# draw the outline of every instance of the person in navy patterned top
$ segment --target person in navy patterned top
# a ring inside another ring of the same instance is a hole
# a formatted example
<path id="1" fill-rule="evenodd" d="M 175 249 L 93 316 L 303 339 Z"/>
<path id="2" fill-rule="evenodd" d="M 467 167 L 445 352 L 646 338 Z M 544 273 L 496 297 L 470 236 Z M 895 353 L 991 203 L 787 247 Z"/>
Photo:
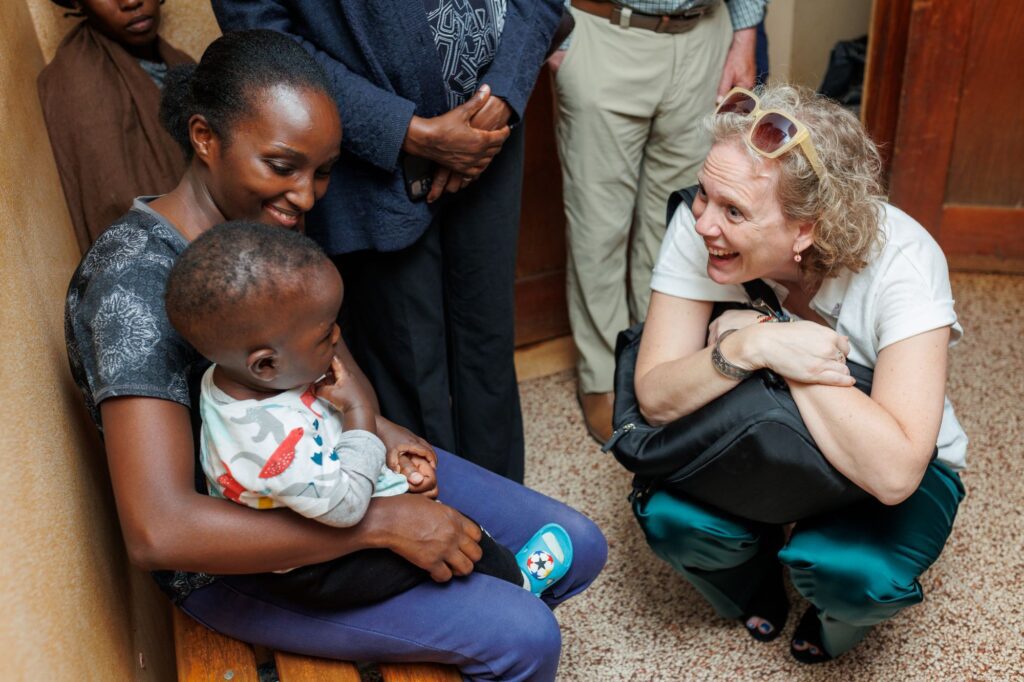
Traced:
<path id="1" fill-rule="evenodd" d="M 349 290 L 340 320 L 345 341 L 377 390 L 383 415 L 483 467 L 517 481 L 523 481 L 524 441 L 514 362 L 514 284 L 523 169 L 522 115 L 562 12 L 561 0 L 371 0 L 344 3 L 315 0 L 213 0 L 213 8 L 222 29 L 269 28 L 289 34 L 313 54 L 330 76 L 333 95 L 345 123 L 344 150 L 325 198 L 309 213 L 308 232 L 335 260 Z M 411 198 L 405 180 L 431 179 L 426 200 Z"/>

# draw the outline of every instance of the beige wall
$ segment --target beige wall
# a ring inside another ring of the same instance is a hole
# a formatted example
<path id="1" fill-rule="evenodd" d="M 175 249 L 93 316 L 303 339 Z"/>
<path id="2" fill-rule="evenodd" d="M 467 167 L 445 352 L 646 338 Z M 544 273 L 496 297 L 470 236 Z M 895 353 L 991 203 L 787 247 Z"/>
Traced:
<path id="1" fill-rule="evenodd" d="M 867 33 L 869 24 L 872 0 L 770 0 L 766 22 L 766 30 L 769 40 L 770 78 L 798 83 L 815 89 L 819 87 L 826 69 L 830 52 L 836 41 L 855 38 Z"/>
<path id="2" fill-rule="evenodd" d="M 6 149 L 0 157 L 0 367 L 0 384 L 4 389 L 4 424 L 0 432 L 0 488 L 5 492 L 4 523 L 0 525 L 0 676 L 5 680 L 170 680 L 175 676 L 167 603 L 147 575 L 128 565 L 116 517 L 102 447 L 69 374 L 63 337 L 63 297 L 79 256 L 42 119 L 34 80 L 73 20 L 65 19 L 45 0 L 1 0 L 0 5 L 0 112 Z M 200 0 L 174 0 L 166 5 L 168 33 L 172 41 L 196 55 L 218 33 L 207 3 Z"/>

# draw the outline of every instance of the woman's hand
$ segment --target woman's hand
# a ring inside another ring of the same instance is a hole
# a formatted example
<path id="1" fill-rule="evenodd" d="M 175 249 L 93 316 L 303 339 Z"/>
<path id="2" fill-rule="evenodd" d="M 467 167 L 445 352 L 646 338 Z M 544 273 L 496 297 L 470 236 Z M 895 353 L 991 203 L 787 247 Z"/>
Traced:
<path id="1" fill-rule="evenodd" d="M 470 122 L 485 106 L 491 96 L 489 86 L 483 85 L 468 101 L 444 114 L 431 118 L 413 116 L 402 149 L 410 154 L 429 159 L 462 176 L 473 179 L 483 172 L 500 149 L 511 132 L 507 125 L 495 130 L 483 130 L 473 127 Z"/>
<path id="2" fill-rule="evenodd" d="M 438 495 L 436 469 L 437 463 L 436 454 L 430 446 L 417 443 L 410 442 L 401 444 L 389 450 L 386 457 L 387 467 L 405 476 L 409 484 L 409 492 L 424 495 L 432 499 L 436 499 Z"/>
<path id="3" fill-rule="evenodd" d="M 848 338 L 823 325 L 808 321 L 798 321 L 789 323 L 769 323 L 745 328 L 722 341 L 721 352 L 732 363 L 748 369 L 767 368 L 788 379 L 804 383 L 840 386 L 853 386 L 855 382 L 846 365 L 846 356 L 851 352 Z"/>
<path id="4" fill-rule="evenodd" d="M 371 535 L 378 539 L 374 546 L 386 548 L 427 571 L 436 582 L 446 582 L 456 575 L 463 576 L 472 572 L 475 562 L 481 558 L 482 552 L 478 543 L 481 537 L 480 527 L 456 510 L 421 495 L 400 495 L 395 497 L 375 498 L 371 504 L 369 512 L 361 523 Z"/>
<path id="5" fill-rule="evenodd" d="M 376 420 L 377 434 L 384 443 L 388 451 L 388 458 L 389 466 L 400 451 L 414 451 L 429 459 L 436 467 L 436 454 L 429 442 L 405 428 L 379 415 Z"/>
<path id="6" fill-rule="evenodd" d="M 436 476 L 436 470 L 429 461 L 419 456 L 402 453 L 398 456 L 395 470 L 405 476 L 409 484 L 409 493 L 423 495 L 431 499 L 436 499 L 439 493 Z"/>
<path id="7" fill-rule="evenodd" d="M 411 492 L 424 495 L 431 498 L 436 498 L 438 494 L 436 469 L 437 457 L 433 448 L 427 441 L 401 426 L 378 415 L 377 420 L 377 433 L 387 447 L 386 465 L 391 469 L 406 476 L 409 481 Z"/>
<path id="8" fill-rule="evenodd" d="M 741 329 L 758 323 L 764 316 L 764 314 L 754 310 L 728 310 L 713 320 L 712 320 L 708 328 L 708 346 L 714 346 L 717 342 L 719 337 L 724 333 L 730 329 Z"/>

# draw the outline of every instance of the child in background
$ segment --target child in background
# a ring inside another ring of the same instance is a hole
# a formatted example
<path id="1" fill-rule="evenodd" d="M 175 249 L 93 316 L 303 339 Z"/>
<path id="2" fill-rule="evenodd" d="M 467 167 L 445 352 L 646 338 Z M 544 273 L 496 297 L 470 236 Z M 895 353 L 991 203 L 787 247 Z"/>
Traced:
<path id="1" fill-rule="evenodd" d="M 319 522 L 341 527 L 359 524 L 373 496 L 397 495 L 407 491 L 437 495 L 434 451 L 413 446 L 400 455 L 415 469 L 412 486 L 398 472 L 400 461 L 385 462 L 386 448 L 375 433 L 376 411 L 372 396 L 348 376 L 334 354 L 340 331 L 335 322 L 344 294 L 339 272 L 313 241 L 294 231 L 239 221 L 216 227 L 203 234 L 181 254 L 170 274 L 166 294 L 168 318 L 180 334 L 213 363 L 202 379 L 200 407 L 202 417 L 201 460 L 211 493 L 260 510 L 284 506 Z M 380 601 L 427 580 L 428 573 L 385 550 L 362 550 L 329 562 L 283 572 L 274 582 L 281 593 L 323 607 L 342 608 Z M 539 530 L 516 556 L 482 532 L 482 556 L 474 570 L 526 587 L 538 595 L 566 573 L 573 557 L 568 533 L 551 523 Z"/>
<path id="2" fill-rule="evenodd" d="M 64 8 L 79 10 L 75 16 L 85 17 L 63 39 L 52 61 L 39 74 L 37 85 L 43 113 L 67 205 L 83 254 L 98 235 L 130 209 L 135 196 L 163 194 L 176 186 L 187 166 L 183 153 L 159 122 L 158 114 L 164 78 L 169 66 L 194 63 L 191 58 L 159 37 L 160 7 L 159 0 L 135 0 L 126 3 L 107 0 L 52 0 Z"/>

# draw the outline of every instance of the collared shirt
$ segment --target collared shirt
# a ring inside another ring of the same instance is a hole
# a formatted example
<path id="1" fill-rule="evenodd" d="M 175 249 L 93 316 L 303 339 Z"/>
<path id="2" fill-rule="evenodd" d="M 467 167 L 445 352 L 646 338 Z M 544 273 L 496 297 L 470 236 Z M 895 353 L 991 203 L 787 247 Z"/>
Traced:
<path id="1" fill-rule="evenodd" d="M 442 66 L 442 75 L 447 88 L 449 106 L 453 108 L 465 102 L 477 90 L 479 75 L 493 60 L 502 34 L 508 0 L 424 0 L 427 17 Z"/>

